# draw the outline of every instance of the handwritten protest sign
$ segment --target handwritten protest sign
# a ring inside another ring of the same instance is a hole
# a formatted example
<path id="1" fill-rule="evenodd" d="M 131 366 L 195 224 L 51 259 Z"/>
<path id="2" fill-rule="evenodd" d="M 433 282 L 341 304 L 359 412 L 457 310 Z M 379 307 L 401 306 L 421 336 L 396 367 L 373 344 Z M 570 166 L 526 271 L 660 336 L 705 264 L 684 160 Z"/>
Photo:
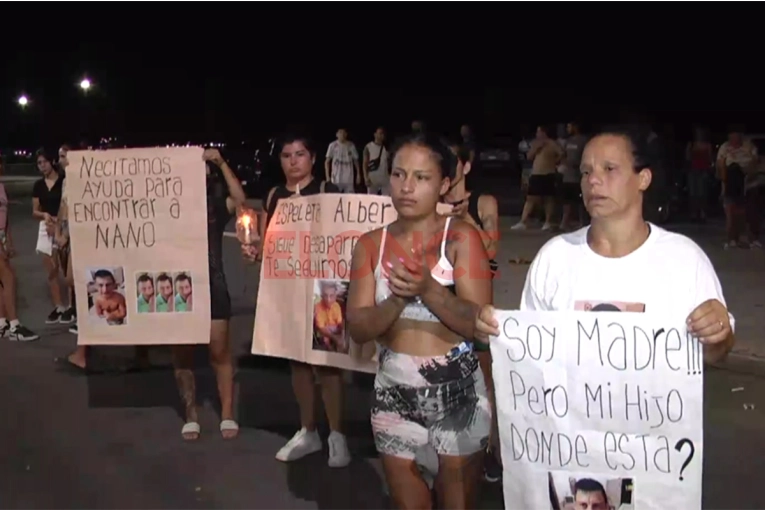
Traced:
<path id="1" fill-rule="evenodd" d="M 70 234 L 79 326 L 78 345 L 188 344 L 209 342 L 210 308 L 207 237 L 206 174 L 201 148 L 186 147 L 95 151 L 73 151 L 68 154 L 67 183 Z"/>
<path id="2" fill-rule="evenodd" d="M 368 195 L 324 194 L 280 200 L 265 235 L 263 260 L 257 302 L 252 353 L 353 370 L 371 372 L 376 371 L 376 350 L 374 344 L 358 345 L 351 341 L 346 326 L 345 316 L 348 285 L 350 280 L 352 252 L 361 235 L 392 222 L 396 217 L 390 198 Z"/>
<path id="3" fill-rule="evenodd" d="M 600 507 L 637 510 L 679 508 L 686 510 L 701 508 L 703 440 L 703 374 L 702 351 L 698 342 L 687 333 L 683 317 L 667 319 L 639 313 L 517 312 L 497 311 L 501 335 L 491 342 L 504 473 L 505 508 L 564 509 L 581 497 L 603 500 Z"/>

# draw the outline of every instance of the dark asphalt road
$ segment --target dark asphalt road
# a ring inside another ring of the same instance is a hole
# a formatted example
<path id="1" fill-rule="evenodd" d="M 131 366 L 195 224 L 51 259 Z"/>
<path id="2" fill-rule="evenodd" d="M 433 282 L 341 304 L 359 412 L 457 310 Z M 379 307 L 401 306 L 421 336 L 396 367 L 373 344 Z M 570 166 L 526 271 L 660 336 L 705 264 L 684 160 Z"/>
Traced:
<path id="1" fill-rule="evenodd" d="M 213 409 L 214 381 L 209 369 L 200 369 L 200 398 L 206 401 L 201 415 L 202 437 L 195 445 L 182 442 L 172 373 L 166 369 L 147 373 L 99 375 L 87 378 L 56 372 L 52 358 L 66 354 L 75 343 L 65 326 L 44 326 L 44 318 L 50 308 L 40 262 L 33 252 L 35 231 L 26 207 L 13 207 L 16 244 L 21 254 L 15 262 L 19 276 L 21 320 L 44 335 L 39 343 L 21 344 L 0 340 L 0 391 L 5 397 L 5 412 L 0 424 L 0 508 L 19 509 L 126 509 L 257 509 L 374 509 L 387 507 L 368 422 L 368 378 L 347 389 L 347 432 L 355 461 L 346 469 L 332 470 L 326 466 L 326 452 L 295 463 L 281 464 L 273 456 L 299 425 L 285 362 L 248 356 L 251 335 L 255 292 L 255 273 L 240 262 L 235 241 L 226 240 L 226 261 L 234 304 L 233 339 L 241 362 L 238 377 L 238 413 L 242 431 L 237 441 L 223 442 L 218 431 L 218 417 Z M 739 359 L 708 371 L 705 426 L 705 508 L 765 508 L 765 491 L 762 487 L 765 438 L 765 365 Z M 130 349 L 96 348 L 92 362 L 100 366 L 114 366 L 130 356 Z M 502 508 L 499 486 L 485 488 L 482 508 Z M 156 364 L 168 363 L 166 355 L 160 347 L 151 354 Z M 754 404 L 754 409 L 744 410 L 744 404 Z M 200 348 L 201 366 L 205 349 Z"/>

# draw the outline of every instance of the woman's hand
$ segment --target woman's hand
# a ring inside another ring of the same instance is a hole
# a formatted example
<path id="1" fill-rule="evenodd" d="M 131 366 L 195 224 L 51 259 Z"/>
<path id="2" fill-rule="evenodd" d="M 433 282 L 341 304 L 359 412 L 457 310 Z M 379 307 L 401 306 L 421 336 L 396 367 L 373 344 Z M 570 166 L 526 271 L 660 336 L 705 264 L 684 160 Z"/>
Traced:
<path id="1" fill-rule="evenodd" d="M 205 149 L 203 153 L 203 160 L 208 161 L 215 164 L 215 165 L 220 166 L 224 161 L 218 149 Z"/>
<path id="2" fill-rule="evenodd" d="M 389 286 L 392 293 L 403 298 L 413 298 L 424 294 L 434 282 L 430 271 L 411 260 L 400 259 L 387 261 Z"/>
<path id="3" fill-rule="evenodd" d="M 499 336 L 499 325 L 494 316 L 494 308 L 490 305 L 484 305 L 480 310 L 476 317 L 475 325 L 476 335 L 476 339 L 483 342 L 488 343 L 490 336 Z"/>
<path id="4" fill-rule="evenodd" d="M 730 322 L 730 317 L 727 309 L 718 299 L 710 299 L 698 306 L 689 316 L 687 320 L 688 330 L 699 339 L 701 343 L 708 345 L 714 345 L 725 341 L 730 337 L 732 330 Z"/>
<path id="5" fill-rule="evenodd" d="M 262 260 L 262 253 L 258 245 L 248 244 L 242 244 L 241 247 L 242 255 L 245 260 L 250 263 L 254 263 L 258 262 Z"/>
<path id="6" fill-rule="evenodd" d="M 68 236 L 67 236 L 63 234 L 56 234 L 54 237 L 56 244 L 59 248 L 63 248 L 68 244 L 69 240 Z"/>

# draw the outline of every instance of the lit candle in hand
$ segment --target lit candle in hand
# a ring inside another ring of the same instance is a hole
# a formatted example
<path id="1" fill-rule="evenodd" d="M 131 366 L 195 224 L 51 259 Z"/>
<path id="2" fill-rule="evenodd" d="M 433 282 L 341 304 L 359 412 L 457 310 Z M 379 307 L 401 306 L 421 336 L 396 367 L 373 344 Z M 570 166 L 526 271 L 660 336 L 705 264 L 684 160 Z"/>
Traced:
<path id="1" fill-rule="evenodd" d="M 259 236 L 257 230 L 257 213 L 251 209 L 247 208 L 241 208 L 238 212 L 236 224 L 237 237 L 242 245 L 251 245 L 256 244 L 259 240 Z"/>

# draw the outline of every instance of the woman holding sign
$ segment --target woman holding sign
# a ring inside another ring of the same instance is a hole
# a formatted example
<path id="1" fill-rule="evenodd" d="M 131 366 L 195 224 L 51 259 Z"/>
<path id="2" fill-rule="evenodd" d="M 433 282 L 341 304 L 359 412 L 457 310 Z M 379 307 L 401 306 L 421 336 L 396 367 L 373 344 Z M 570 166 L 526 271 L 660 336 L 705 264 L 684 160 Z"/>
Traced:
<path id="1" fill-rule="evenodd" d="M 557 311 L 561 310 L 643 312 L 673 314 L 686 318 L 688 329 L 705 345 L 705 359 L 710 363 L 718 361 L 728 353 L 734 343 L 733 318 L 728 312 L 719 280 L 709 259 L 697 244 L 685 236 L 667 231 L 643 220 L 643 195 L 651 184 L 653 155 L 650 149 L 648 133 L 635 128 L 615 128 L 602 131 L 587 143 L 581 161 L 581 184 L 585 205 L 592 219 L 590 227 L 555 237 L 542 247 L 530 267 L 521 299 L 521 310 Z M 491 335 L 499 335 L 498 326 L 490 306 L 485 306 L 477 318 L 476 326 L 485 340 Z"/>
<path id="2" fill-rule="evenodd" d="M 303 363 L 292 361 L 291 370 L 293 390 L 300 409 L 301 429 L 276 453 L 276 459 L 285 462 L 296 460 L 322 450 L 322 442 L 316 429 L 315 415 L 316 399 L 314 370 L 318 374 L 322 389 L 322 396 L 331 432 L 328 439 L 329 453 L 328 466 L 338 468 L 347 466 L 351 459 L 346 440 L 342 432 L 343 386 L 342 374 L 340 370 L 332 367 L 316 367 Z M 265 204 L 266 214 L 261 216 L 259 227 L 261 243 L 265 238 L 265 234 L 269 220 L 274 215 L 278 200 L 301 195 L 313 195 L 321 193 L 338 193 L 340 189 L 331 183 L 315 180 L 312 173 L 316 155 L 315 149 L 307 137 L 296 135 L 288 135 L 282 140 L 280 152 L 281 166 L 286 178 L 286 184 L 270 189 Z M 252 261 L 262 252 L 262 245 L 257 251 L 251 246 L 242 244 L 243 254 Z"/>
<path id="3" fill-rule="evenodd" d="M 217 149 L 205 149 L 203 156 L 206 163 L 207 181 L 208 254 L 209 264 L 211 328 L 209 350 L 210 362 L 215 373 L 221 406 L 220 432 L 224 439 L 232 439 L 238 435 L 239 427 L 233 415 L 234 383 L 234 371 L 229 338 L 229 320 L 231 316 L 231 303 L 223 266 L 222 251 L 223 231 L 236 209 L 245 202 L 245 194 L 239 181 Z M 185 408 L 186 422 L 181 430 L 184 440 L 195 440 L 199 438 L 200 430 L 195 398 L 196 394 L 193 367 L 195 346 L 191 345 L 172 346 L 175 376 Z"/>
<path id="4" fill-rule="evenodd" d="M 492 280 L 481 272 L 488 273 L 488 258 L 479 233 L 466 221 L 436 214 L 437 204 L 450 188 L 458 162 L 448 146 L 430 134 L 414 134 L 403 140 L 394 156 L 390 183 L 391 195 L 399 218 L 388 226 L 363 235 L 354 251 L 347 315 L 352 339 L 358 343 L 379 341 L 381 350 L 372 407 L 372 425 L 376 446 L 381 456 L 391 496 L 397 508 L 432 508 L 431 491 L 417 467 L 416 456 L 434 450 L 438 454 L 439 470 L 435 485 L 439 506 L 445 508 L 473 508 L 491 423 L 491 408 L 483 375 L 472 345 L 475 317 L 480 306 L 492 302 Z"/>

